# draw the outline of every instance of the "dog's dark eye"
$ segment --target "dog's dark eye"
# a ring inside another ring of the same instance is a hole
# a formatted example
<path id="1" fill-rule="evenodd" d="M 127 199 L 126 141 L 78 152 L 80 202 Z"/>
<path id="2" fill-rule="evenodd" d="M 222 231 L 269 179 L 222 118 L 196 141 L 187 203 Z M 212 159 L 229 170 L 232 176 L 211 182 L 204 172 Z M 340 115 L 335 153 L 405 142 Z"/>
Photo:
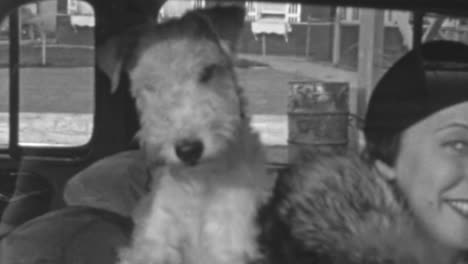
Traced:
<path id="1" fill-rule="evenodd" d="M 209 81 L 213 78 L 215 72 L 218 66 L 214 64 L 210 65 L 209 65 L 205 67 L 204 67 L 200 74 L 199 79 L 199 80 L 201 83 L 205 83 Z"/>

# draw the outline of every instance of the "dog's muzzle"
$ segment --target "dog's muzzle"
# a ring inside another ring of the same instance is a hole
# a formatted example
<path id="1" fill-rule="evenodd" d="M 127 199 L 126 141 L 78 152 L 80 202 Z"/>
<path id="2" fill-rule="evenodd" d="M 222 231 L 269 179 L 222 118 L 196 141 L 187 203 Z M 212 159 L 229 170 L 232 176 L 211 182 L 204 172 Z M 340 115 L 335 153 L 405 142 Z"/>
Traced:
<path id="1" fill-rule="evenodd" d="M 183 140 L 175 144 L 175 152 L 177 156 L 183 163 L 187 165 L 192 166 L 196 165 L 202 156 L 204 148 L 203 143 L 199 140 Z"/>

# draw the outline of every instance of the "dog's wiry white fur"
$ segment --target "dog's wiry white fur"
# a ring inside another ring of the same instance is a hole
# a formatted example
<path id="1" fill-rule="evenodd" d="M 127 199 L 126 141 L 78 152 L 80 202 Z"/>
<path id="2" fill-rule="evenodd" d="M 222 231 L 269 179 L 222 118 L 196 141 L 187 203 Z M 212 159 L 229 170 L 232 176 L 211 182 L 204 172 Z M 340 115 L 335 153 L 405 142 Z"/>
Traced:
<path id="1" fill-rule="evenodd" d="M 179 139 L 201 138 L 206 147 L 205 158 L 210 158 L 227 147 L 229 141 L 237 140 L 237 128 L 241 125 L 240 110 L 241 104 L 237 86 L 234 78 L 228 70 L 230 62 L 227 54 L 223 52 L 217 44 L 207 40 L 194 41 L 189 39 L 167 40 L 146 50 L 138 62 L 138 66 L 131 72 L 131 79 L 135 80 L 132 89 L 140 111 L 142 127 L 139 136 L 144 147 L 158 152 L 151 155 L 163 156 L 167 161 L 177 163 L 178 159 L 174 152 L 174 143 Z M 202 68 L 211 64 L 220 64 L 223 68 L 218 71 L 226 71 L 209 85 L 199 83 L 198 76 Z"/>
<path id="2" fill-rule="evenodd" d="M 132 66 L 127 68 L 133 94 L 140 116 L 141 129 L 137 135 L 144 150 L 153 180 L 152 192 L 144 198 L 134 217 L 136 225 L 131 246 L 121 251 L 121 264 L 202 264 L 245 263 L 258 257 L 255 220 L 259 206 L 269 196 L 274 180 L 267 173 L 264 153 L 258 136 L 252 129 L 246 111 L 245 99 L 237 81 L 230 51 L 225 49 L 219 39 L 209 36 L 216 36 L 216 32 L 204 32 L 213 30 L 206 19 L 192 15 L 159 27 L 157 33 L 140 34 Z M 197 165 L 189 166 L 181 162 L 175 151 L 176 143 L 186 139 L 197 139 L 203 143 L 204 151 Z M 193 27 L 195 32 L 186 31 L 182 26 Z M 200 80 L 205 71 L 208 80 Z M 208 33 L 202 38 L 200 33 Z"/>

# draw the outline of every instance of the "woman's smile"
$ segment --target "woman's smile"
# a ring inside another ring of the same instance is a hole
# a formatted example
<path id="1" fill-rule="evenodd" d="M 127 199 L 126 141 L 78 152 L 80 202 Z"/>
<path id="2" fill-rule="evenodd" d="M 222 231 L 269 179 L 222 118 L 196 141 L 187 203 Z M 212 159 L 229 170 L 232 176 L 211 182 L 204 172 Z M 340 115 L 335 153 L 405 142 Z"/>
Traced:
<path id="1" fill-rule="evenodd" d="M 446 199 L 448 200 L 444 200 L 443 203 L 447 204 L 451 209 L 461 216 L 468 219 L 468 199 Z"/>

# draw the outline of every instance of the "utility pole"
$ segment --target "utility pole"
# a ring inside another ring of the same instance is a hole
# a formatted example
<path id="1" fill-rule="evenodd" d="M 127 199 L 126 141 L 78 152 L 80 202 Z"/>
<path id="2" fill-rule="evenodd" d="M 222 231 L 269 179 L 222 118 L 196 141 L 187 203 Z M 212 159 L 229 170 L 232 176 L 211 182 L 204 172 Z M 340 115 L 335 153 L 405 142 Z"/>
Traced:
<path id="1" fill-rule="evenodd" d="M 40 4 L 42 3 L 36 3 L 37 13 L 36 12 L 36 17 L 34 19 L 36 29 L 38 30 L 40 35 L 41 49 L 41 65 L 44 65 L 43 66 L 47 64 L 47 38 L 45 25 L 45 21 L 46 11 L 42 5 Z"/>
<path id="2" fill-rule="evenodd" d="M 335 11 L 333 27 L 333 41 L 332 62 L 335 67 L 336 66 L 338 65 L 340 61 L 341 51 L 341 24 L 340 11 L 341 13 L 340 7 L 336 7 Z"/>
<path id="3" fill-rule="evenodd" d="M 351 148 L 357 149 L 361 149 L 364 145 L 360 131 L 360 121 L 365 115 L 368 99 L 379 77 L 382 64 L 384 51 L 383 47 L 384 33 L 384 12 L 380 10 L 364 9 L 359 9 L 359 28 L 358 51 L 358 83 L 354 90 L 351 91 L 350 110 L 356 117 L 357 129 L 353 129 L 349 131 L 350 144 Z M 334 52 L 334 63 L 338 56 Z"/>
<path id="4" fill-rule="evenodd" d="M 384 40 L 384 10 L 364 9 L 360 9 L 360 19 L 358 51 L 358 89 L 357 114 L 362 117 L 365 112 L 365 107 L 367 104 L 367 100 L 373 89 L 380 75 L 384 52 L 383 40 Z"/>

